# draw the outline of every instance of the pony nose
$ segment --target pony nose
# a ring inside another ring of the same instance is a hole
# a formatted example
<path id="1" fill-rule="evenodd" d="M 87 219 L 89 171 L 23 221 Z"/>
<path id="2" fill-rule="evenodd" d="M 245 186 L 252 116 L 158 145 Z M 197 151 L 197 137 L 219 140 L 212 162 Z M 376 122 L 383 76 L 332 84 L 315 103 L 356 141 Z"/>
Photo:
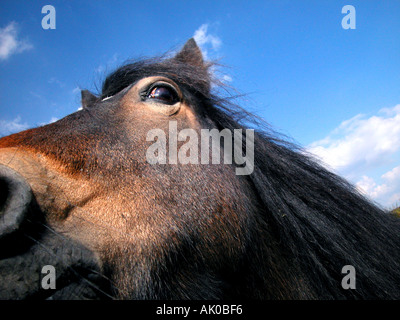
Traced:
<path id="1" fill-rule="evenodd" d="M 24 178 L 14 170 L 4 165 L 0 165 L 0 242 L 19 231 L 26 220 L 29 212 L 30 212 L 35 202 L 32 190 Z"/>

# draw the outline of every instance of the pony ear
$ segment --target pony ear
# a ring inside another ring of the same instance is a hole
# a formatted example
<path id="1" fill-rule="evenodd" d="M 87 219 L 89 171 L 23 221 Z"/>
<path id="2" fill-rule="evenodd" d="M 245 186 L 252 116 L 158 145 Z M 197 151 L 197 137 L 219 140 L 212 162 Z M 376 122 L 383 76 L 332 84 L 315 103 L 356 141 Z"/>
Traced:
<path id="1" fill-rule="evenodd" d="M 87 108 L 94 104 L 97 100 L 98 98 L 89 91 L 87 90 L 82 90 L 81 93 L 81 100 L 82 108 L 86 109 Z"/>
<path id="2" fill-rule="evenodd" d="M 187 64 L 199 67 L 200 66 L 204 66 L 203 56 L 201 51 L 196 42 L 193 38 L 192 38 L 188 40 L 179 53 L 178 52 L 174 58 L 174 59 Z"/>

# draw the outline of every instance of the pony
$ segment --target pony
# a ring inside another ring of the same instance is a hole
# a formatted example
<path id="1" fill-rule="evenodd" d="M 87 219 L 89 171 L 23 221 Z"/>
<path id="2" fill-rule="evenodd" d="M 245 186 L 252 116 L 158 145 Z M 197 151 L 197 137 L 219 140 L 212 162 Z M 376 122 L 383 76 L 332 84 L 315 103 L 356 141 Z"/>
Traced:
<path id="1" fill-rule="evenodd" d="M 221 84 L 213 75 L 213 62 L 205 61 L 196 42 L 192 38 L 174 55 L 128 62 L 107 76 L 98 95 L 82 90 L 82 109 L 53 123 L 0 138 L 0 280 L 0 299 L 244 299 L 248 300 L 291 299 L 400 299 L 400 220 L 366 198 L 349 182 L 324 167 L 315 157 L 273 131 L 265 122 L 234 103 L 232 98 L 222 96 Z M 188 129 L 197 134 L 206 129 L 215 132 L 247 132 L 245 137 L 232 134 L 217 136 L 220 148 L 216 152 L 209 143 L 204 150 L 231 159 L 230 163 L 201 161 L 199 153 L 190 154 L 192 161 L 170 161 L 179 150 L 183 159 L 194 150 Z M 245 174 L 236 174 L 244 164 L 236 154 L 249 156 L 253 146 L 251 169 Z M 161 154 L 168 148 L 168 162 Z"/>

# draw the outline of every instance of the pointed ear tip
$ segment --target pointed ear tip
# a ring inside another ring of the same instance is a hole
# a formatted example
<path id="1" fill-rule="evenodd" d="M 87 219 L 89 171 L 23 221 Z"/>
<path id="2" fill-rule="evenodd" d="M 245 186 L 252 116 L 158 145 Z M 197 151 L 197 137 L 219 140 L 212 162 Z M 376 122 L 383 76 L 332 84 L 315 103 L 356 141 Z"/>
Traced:
<path id="1" fill-rule="evenodd" d="M 197 44 L 194 38 L 190 38 L 181 49 L 175 56 L 174 59 L 175 59 L 182 62 L 196 66 L 202 66 L 204 63 L 203 56 L 202 52 L 200 48 Z"/>
<path id="2" fill-rule="evenodd" d="M 197 46 L 197 43 L 194 37 L 191 37 L 191 38 L 187 40 L 187 43 L 193 44 Z"/>
<path id="3" fill-rule="evenodd" d="M 85 95 L 86 97 L 86 95 L 90 96 L 94 96 L 94 94 L 90 91 L 86 89 L 81 89 L 80 92 L 81 90 L 81 95 L 83 96 Z"/>
<path id="4" fill-rule="evenodd" d="M 81 92 L 81 100 L 88 101 L 93 101 L 99 98 L 90 91 L 86 89 L 82 89 Z"/>
<path id="5" fill-rule="evenodd" d="M 188 40 L 187 41 L 184 46 L 184 48 L 199 48 L 199 47 L 195 39 L 193 37 Z"/>
<path id="6" fill-rule="evenodd" d="M 84 96 L 88 96 L 93 95 L 89 90 L 85 89 L 81 89 L 80 92 L 81 90 L 81 94 L 82 98 Z"/>

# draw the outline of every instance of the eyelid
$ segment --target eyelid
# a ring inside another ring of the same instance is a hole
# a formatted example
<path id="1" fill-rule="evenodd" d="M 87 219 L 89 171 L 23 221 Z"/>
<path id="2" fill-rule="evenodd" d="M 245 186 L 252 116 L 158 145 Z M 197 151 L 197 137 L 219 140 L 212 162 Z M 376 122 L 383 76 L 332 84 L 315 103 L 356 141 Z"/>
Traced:
<path id="1" fill-rule="evenodd" d="M 174 85 L 169 82 L 165 80 L 158 80 L 154 82 L 145 87 L 145 88 L 140 94 L 140 96 L 143 101 L 147 99 L 148 95 L 151 93 L 154 88 L 159 87 L 166 87 L 174 91 L 176 94 L 178 98 L 179 102 L 182 101 L 182 94 L 181 92 L 176 85 Z"/>
<path id="2" fill-rule="evenodd" d="M 155 112 L 161 114 L 165 116 L 172 116 L 177 114 L 181 109 L 181 105 L 184 99 L 181 89 L 174 81 L 164 77 L 150 77 L 146 79 L 143 79 L 143 83 L 138 90 L 138 94 L 139 98 L 147 107 L 151 109 Z M 162 100 L 148 98 L 149 94 L 157 87 L 164 87 L 174 92 L 176 96 L 176 101 L 172 104 L 166 103 Z"/>

